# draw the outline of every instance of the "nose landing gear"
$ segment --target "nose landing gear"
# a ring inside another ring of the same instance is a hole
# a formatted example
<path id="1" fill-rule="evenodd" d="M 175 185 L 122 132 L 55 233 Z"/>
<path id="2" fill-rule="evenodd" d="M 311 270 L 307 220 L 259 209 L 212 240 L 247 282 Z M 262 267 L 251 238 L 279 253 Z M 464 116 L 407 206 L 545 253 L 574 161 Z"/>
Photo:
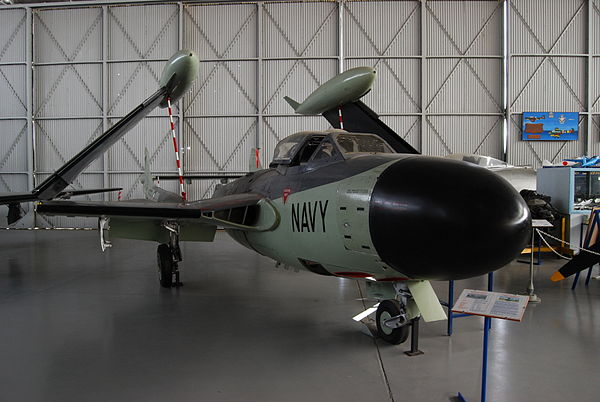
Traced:
<path id="1" fill-rule="evenodd" d="M 381 302 L 378 307 L 376 313 L 376 322 L 378 333 L 381 339 L 391 344 L 397 345 L 406 341 L 408 339 L 410 322 L 402 305 L 397 300 L 389 299 Z"/>

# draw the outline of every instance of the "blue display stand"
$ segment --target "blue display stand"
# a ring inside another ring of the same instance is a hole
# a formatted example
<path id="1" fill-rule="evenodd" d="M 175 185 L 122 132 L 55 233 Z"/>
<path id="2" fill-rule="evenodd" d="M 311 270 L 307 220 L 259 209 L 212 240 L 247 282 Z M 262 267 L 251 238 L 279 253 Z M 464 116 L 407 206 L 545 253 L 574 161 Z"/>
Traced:
<path id="1" fill-rule="evenodd" d="M 472 315 L 468 314 L 458 313 L 453 313 L 454 301 L 454 280 L 449 281 L 448 296 L 448 302 L 440 301 L 443 306 L 448 308 L 448 312 L 447 335 L 451 336 L 453 332 L 453 319 L 457 318 L 468 317 Z M 487 291 L 493 291 L 493 272 L 488 273 L 488 284 Z M 491 327 L 491 321 L 490 323 L 490 329 Z"/>
<path id="2" fill-rule="evenodd" d="M 484 316 L 482 365 L 481 388 L 481 401 L 486 402 L 487 386 L 489 336 L 492 318 L 501 319 L 506 319 L 514 321 L 521 321 L 530 298 L 528 295 L 518 295 L 479 290 L 465 289 L 457 301 L 456 313 L 463 313 L 467 315 Z M 463 395 L 458 393 L 457 398 L 461 401 L 466 401 Z M 488 286 L 494 286 L 490 277 Z"/>
<path id="3" fill-rule="evenodd" d="M 485 317 L 484 320 L 483 353 L 482 372 L 481 395 L 481 402 L 486 402 L 487 386 L 487 378 L 488 356 L 489 334 L 491 327 L 491 317 Z M 463 402 L 467 402 L 463 395 L 459 392 L 457 396 L 458 399 Z M 464 315 L 470 315 L 469 313 Z"/>

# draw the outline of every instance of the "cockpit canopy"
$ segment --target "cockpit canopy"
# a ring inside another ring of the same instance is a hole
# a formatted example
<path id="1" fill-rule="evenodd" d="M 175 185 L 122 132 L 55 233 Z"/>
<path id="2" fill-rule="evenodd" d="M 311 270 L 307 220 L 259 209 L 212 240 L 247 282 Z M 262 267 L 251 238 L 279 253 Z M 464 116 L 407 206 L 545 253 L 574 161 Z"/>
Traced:
<path id="1" fill-rule="evenodd" d="M 300 132 L 292 135 L 279 142 L 274 151 L 274 156 L 271 166 L 284 165 L 293 166 L 309 162 L 320 162 L 347 159 L 358 154 L 391 153 L 396 153 L 386 142 L 377 135 L 364 133 L 351 133 L 341 130 L 331 130 L 320 132 Z"/>

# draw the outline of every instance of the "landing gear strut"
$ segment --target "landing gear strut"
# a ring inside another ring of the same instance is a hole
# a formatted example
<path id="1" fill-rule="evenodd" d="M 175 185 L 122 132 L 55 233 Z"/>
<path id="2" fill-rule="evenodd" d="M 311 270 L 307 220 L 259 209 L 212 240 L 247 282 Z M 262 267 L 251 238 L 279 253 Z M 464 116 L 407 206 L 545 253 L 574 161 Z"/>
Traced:
<path id="1" fill-rule="evenodd" d="M 169 244 L 164 243 L 159 245 L 157 249 L 157 256 L 159 279 L 162 287 L 169 288 L 173 286 L 178 287 L 183 285 L 180 280 L 180 275 L 178 267 L 178 263 L 182 261 L 181 251 L 179 245 L 179 225 L 166 223 L 162 225 L 169 231 L 170 239 Z"/>

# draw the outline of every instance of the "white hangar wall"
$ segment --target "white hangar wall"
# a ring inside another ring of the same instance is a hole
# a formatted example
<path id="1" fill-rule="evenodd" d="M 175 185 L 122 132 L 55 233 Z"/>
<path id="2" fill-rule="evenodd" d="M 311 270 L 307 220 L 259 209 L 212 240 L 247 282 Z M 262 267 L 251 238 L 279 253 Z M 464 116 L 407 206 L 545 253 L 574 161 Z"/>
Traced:
<path id="1" fill-rule="evenodd" d="M 598 83 L 600 0 L 560 0 L 462 1 L 357 1 L 210 3 L 77 2 L 53 7 L 42 5 L 0 7 L 0 192 L 30 190 L 155 90 L 163 64 L 175 50 L 186 46 L 198 52 L 201 60 L 200 76 L 189 94 L 174 109 L 185 174 L 202 175 L 237 174 L 247 170 L 251 147 L 259 147 L 262 164 L 269 163 L 275 143 L 286 136 L 302 129 L 326 129 L 330 125 L 321 117 L 296 116 L 282 98 L 287 95 L 300 100 L 339 71 L 362 65 L 374 66 L 379 73 L 374 89 L 364 100 L 399 134 L 424 154 L 441 155 L 458 152 L 485 154 L 520 164 L 540 164 L 543 159 L 556 160 L 568 156 L 600 153 L 600 87 Z M 142 197 L 140 181 L 145 147 L 150 151 L 153 173 L 162 176 L 176 174 L 166 112 L 161 109 L 153 112 L 74 182 L 74 188 L 123 187 L 122 198 Z M 580 111 L 580 140 L 576 142 L 522 142 L 519 137 L 523 111 Z M 35 226 L 94 227 L 94 220 L 35 217 Z M 210 196 L 217 180 L 201 180 L 185 185 L 191 200 Z M 92 196 L 88 199 L 117 200 L 117 193 Z M 177 192 L 176 181 L 162 181 L 161 186 Z M 4 221 L 6 207 L 0 207 L 0 223 Z"/>
<path id="2" fill-rule="evenodd" d="M 540 165 L 543 160 L 557 161 L 582 154 L 594 155 L 600 153 L 599 123 L 600 102 L 600 86 L 597 79 L 600 71 L 600 34 L 600 0 L 550 0 L 512 0 L 509 4 L 509 39 L 508 56 L 509 76 L 507 113 L 508 117 L 508 159 L 511 163 Z M 520 128 L 522 124 L 522 113 L 528 111 L 571 111 L 580 113 L 579 129 L 580 141 L 520 141 Z"/>

